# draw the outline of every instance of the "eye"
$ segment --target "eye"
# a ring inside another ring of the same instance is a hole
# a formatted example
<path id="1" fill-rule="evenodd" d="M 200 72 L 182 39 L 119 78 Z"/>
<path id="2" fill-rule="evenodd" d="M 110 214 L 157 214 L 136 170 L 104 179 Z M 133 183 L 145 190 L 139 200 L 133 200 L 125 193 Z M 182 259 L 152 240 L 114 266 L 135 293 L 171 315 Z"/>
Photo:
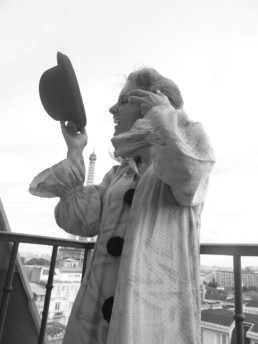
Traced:
<path id="1" fill-rule="evenodd" d="M 120 97 L 122 98 L 119 99 L 119 103 L 122 105 L 128 103 L 128 96 L 124 95 Z"/>

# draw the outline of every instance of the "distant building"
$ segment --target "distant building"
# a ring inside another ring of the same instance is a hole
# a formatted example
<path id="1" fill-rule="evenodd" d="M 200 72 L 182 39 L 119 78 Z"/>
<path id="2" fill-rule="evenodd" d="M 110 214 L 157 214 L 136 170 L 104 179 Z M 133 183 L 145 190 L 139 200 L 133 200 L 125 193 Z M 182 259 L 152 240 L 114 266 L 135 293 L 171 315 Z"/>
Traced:
<path id="1" fill-rule="evenodd" d="M 215 274 L 215 280 L 218 284 L 220 286 L 226 287 L 230 287 L 230 288 L 234 287 L 234 278 L 233 271 L 227 271 L 217 270 Z"/>
<path id="2" fill-rule="evenodd" d="M 67 259 L 77 260 L 82 267 L 82 263 L 83 264 L 85 250 L 80 248 L 64 247 L 60 247 L 58 251 L 58 260 L 61 265 L 63 261 L 67 261 Z M 69 238 L 74 240 L 78 240 L 77 237 L 74 236 L 73 238 L 69 237 Z"/>
<path id="3" fill-rule="evenodd" d="M 215 274 L 215 279 L 219 286 L 234 288 L 234 276 L 233 271 L 229 271 L 217 270 Z M 241 274 L 242 278 L 242 285 L 246 287 L 257 287 L 258 289 L 258 273 L 252 272 L 244 272 L 243 270 Z"/>
<path id="4" fill-rule="evenodd" d="M 64 261 L 61 267 L 55 269 L 54 276 L 53 287 L 51 295 L 51 299 L 49 309 L 48 321 L 57 322 L 63 325 L 67 324 L 73 304 L 81 283 L 82 273 L 82 268 L 77 260 L 68 259 L 67 261 Z M 25 266 L 30 283 L 30 284 L 34 297 L 35 302 L 41 316 L 42 316 L 44 304 L 47 280 L 48 280 L 49 268 L 40 266 Z"/>

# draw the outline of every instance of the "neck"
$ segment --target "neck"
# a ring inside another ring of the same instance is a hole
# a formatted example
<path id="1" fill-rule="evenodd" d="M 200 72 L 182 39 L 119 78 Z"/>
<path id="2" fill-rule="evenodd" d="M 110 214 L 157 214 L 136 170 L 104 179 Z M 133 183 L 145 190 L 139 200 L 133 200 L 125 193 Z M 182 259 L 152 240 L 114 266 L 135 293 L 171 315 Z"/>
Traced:
<path id="1" fill-rule="evenodd" d="M 139 153 L 139 157 L 136 161 L 138 169 L 141 174 L 143 174 L 145 171 L 150 165 L 153 159 L 153 148 L 151 147 L 149 147 L 141 151 L 140 155 Z"/>

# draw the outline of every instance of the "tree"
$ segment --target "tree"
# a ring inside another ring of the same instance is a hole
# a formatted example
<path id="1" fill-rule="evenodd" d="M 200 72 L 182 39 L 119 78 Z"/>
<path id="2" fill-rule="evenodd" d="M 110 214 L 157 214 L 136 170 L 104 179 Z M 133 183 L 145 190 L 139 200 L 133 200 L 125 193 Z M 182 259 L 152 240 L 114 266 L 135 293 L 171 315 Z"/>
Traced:
<path id="1" fill-rule="evenodd" d="M 218 287 L 218 283 L 214 281 L 215 282 L 212 282 L 208 283 L 208 286 L 216 289 Z"/>
<path id="2" fill-rule="evenodd" d="M 47 260 L 43 258 L 34 258 L 27 260 L 23 260 L 24 265 L 34 265 L 45 266 L 49 266 L 50 264 L 51 263 Z"/>

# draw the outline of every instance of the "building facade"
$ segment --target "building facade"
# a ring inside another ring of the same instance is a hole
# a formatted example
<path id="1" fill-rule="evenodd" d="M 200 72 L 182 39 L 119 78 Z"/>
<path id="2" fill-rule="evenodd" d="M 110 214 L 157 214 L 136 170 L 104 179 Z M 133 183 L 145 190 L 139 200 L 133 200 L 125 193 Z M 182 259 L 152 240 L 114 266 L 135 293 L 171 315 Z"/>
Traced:
<path id="1" fill-rule="evenodd" d="M 63 325 L 67 325 L 68 320 L 73 304 L 81 283 L 82 273 L 82 268 L 78 260 L 67 259 L 69 260 L 64 261 L 62 266 L 55 269 L 53 286 L 49 308 L 48 322 L 56 322 Z M 49 268 L 40 266 L 25 266 L 30 283 L 31 288 L 34 296 L 34 299 L 40 315 L 42 318 L 44 304 L 47 280 L 48 280 Z"/>
<path id="2" fill-rule="evenodd" d="M 227 271 L 219 270 L 215 272 L 215 279 L 219 286 L 226 287 L 234 288 L 234 278 L 233 271 Z M 242 279 L 242 285 L 248 288 L 249 287 L 254 287 L 258 288 L 258 273 L 252 272 L 243 272 L 241 273 Z"/>

